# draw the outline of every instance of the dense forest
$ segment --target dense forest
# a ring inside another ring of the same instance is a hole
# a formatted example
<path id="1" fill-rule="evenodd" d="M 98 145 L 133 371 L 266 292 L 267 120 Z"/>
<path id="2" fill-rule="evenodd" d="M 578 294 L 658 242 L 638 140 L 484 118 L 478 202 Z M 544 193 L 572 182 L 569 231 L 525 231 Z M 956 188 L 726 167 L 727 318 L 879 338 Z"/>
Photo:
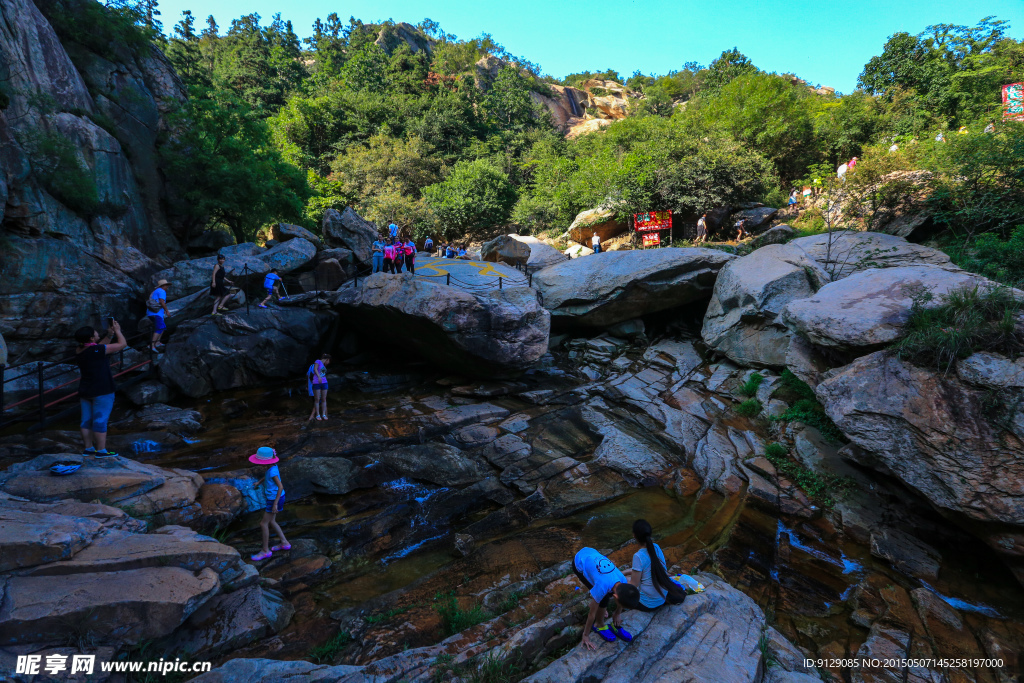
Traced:
<path id="1" fill-rule="evenodd" d="M 792 74 L 765 73 L 734 47 L 706 66 L 690 62 L 669 74 L 623 76 L 612 70 L 571 74 L 560 80 L 543 74 L 539 65 L 507 51 L 489 34 L 463 41 L 427 18 L 416 25 L 341 20 L 336 13 L 316 22 L 305 39 L 278 13 L 267 22 L 256 13 L 233 19 L 224 27 L 211 15 L 200 24 L 188 10 L 165 33 L 155 0 L 119 1 L 105 7 L 90 0 L 93 20 L 62 25 L 73 39 L 98 43 L 108 40 L 152 45 L 166 53 L 189 89 L 189 97 L 163 147 L 169 177 L 178 185 L 181 218 L 193 234 L 212 228 L 229 229 L 238 240 L 251 239 L 262 226 L 282 219 L 315 228 L 325 209 L 350 205 L 375 222 L 395 222 L 416 235 L 483 236 L 502 230 L 562 233 L 579 211 L 603 205 L 621 213 L 667 208 L 689 217 L 718 205 L 755 201 L 781 206 L 790 190 L 834 175 L 837 165 L 857 155 L 862 196 L 879 195 L 879 180 L 900 169 L 928 169 L 937 222 L 965 244 L 1018 253 L 1024 234 L 1014 229 L 1024 222 L 1024 131 L 1021 124 L 1003 121 L 1000 86 L 1024 79 L 1024 42 L 1007 37 L 1008 24 L 989 16 L 972 27 L 937 23 L 918 35 L 895 33 L 863 68 L 855 92 L 844 94 L 809 85 Z M 580 86 L 590 79 L 617 81 L 630 92 L 628 116 L 599 131 L 567 140 L 538 100 L 556 85 Z M 490 55 L 492 69 L 477 64 Z"/>

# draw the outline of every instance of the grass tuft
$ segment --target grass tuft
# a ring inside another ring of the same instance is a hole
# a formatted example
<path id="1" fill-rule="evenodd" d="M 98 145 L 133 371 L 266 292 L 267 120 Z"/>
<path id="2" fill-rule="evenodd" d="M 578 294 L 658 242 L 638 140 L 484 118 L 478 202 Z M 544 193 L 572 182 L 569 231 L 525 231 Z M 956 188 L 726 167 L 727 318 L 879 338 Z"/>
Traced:
<path id="1" fill-rule="evenodd" d="M 936 305 L 932 293 L 922 291 L 914 295 L 910 317 L 905 327 L 904 336 L 891 347 L 898 358 L 925 366 L 930 366 L 947 374 L 957 362 L 979 351 L 998 351 L 1014 358 L 1024 352 L 1024 334 L 1017 323 L 1023 307 L 1007 287 L 973 288 L 951 291 Z"/>

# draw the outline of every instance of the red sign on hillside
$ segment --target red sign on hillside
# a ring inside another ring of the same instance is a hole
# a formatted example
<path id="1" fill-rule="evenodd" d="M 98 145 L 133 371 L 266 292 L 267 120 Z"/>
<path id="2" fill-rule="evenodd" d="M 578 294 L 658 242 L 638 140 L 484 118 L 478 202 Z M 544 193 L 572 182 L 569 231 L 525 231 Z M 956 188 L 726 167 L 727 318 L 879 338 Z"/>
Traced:
<path id="1" fill-rule="evenodd" d="M 1004 109 L 1003 118 L 1014 120 L 1024 120 L 1024 83 L 1013 83 L 1002 86 L 1002 100 Z"/>
<path id="2" fill-rule="evenodd" d="M 641 232 L 663 230 L 669 230 L 672 226 L 672 211 L 655 211 L 649 212 L 634 214 L 634 220 L 635 230 Z"/>
<path id="3" fill-rule="evenodd" d="M 656 232 L 645 232 L 642 236 L 642 244 L 644 247 L 653 246 L 659 246 L 661 242 L 660 237 L 660 233 Z"/>

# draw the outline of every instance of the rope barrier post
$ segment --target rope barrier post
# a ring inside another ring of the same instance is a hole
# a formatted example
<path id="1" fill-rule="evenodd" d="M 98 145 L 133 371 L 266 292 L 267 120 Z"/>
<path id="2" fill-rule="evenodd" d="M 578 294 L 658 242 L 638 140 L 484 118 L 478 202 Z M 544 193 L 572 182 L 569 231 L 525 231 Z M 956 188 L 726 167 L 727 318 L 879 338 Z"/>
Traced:
<path id="1" fill-rule="evenodd" d="M 529 286 L 532 287 L 532 273 L 528 273 L 529 282 Z"/>
<path id="2" fill-rule="evenodd" d="M 450 286 L 451 282 L 451 277 L 450 273 L 446 273 L 446 285 Z"/>
<path id="3" fill-rule="evenodd" d="M 247 317 L 250 312 L 249 281 L 248 266 L 246 261 L 243 272 L 245 279 L 245 289 L 244 293 L 246 302 L 246 311 Z"/>
<path id="4" fill-rule="evenodd" d="M 4 377 L 6 366 L 5 364 L 0 364 L 0 421 L 2 421 L 2 415 L 5 409 L 4 393 L 5 381 Z"/>
<path id="5" fill-rule="evenodd" d="M 40 425 L 43 421 L 45 412 L 44 401 L 44 364 L 40 361 L 37 365 L 38 391 L 38 399 L 39 419 Z"/>
<path id="6" fill-rule="evenodd" d="M 499 283 L 498 281 L 499 286 L 499 290 L 503 288 L 502 283 L 502 278 L 503 277 L 499 276 Z"/>

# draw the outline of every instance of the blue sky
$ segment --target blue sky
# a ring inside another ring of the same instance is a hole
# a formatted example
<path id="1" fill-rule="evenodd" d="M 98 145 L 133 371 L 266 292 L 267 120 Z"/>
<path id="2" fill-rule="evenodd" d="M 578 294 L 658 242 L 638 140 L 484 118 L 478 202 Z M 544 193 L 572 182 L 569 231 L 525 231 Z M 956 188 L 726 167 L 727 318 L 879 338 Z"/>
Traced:
<path id="1" fill-rule="evenodd" d="M 551 0 L 525 0 L 484 3 L 456 0 L 431 2 L 363 0 L 304 0 L 298 3 L 275 0 L 160 0 L 164 28 L 168 33 L 183 9 L 192 9 L 200 25 L 212 13 L 224 31 L 232 18 L 255 11 L 267 21 L 276 11 L 292 21 L 300 37 L 309 36 L 314 19 L 336 11 L 345 21 L 351 15 L 368 22 L 391 18 L 416 24 L 426 16 L 438 22 L 445 31 L 468 39 L 486 31 L 511 52 L 540 64 L 544 72 L 560 78 L 573 71 L 615 69 L 623 74 L 668 72 L 691 60 L 707 64 L 724 50 L 736 46 L 759 67 L 768 71 L 793 72 L 812 83 L 831 86 L 845 93 L 853 90 L 864 63 L 880 52 L 887 37 L 898 30 L 916 34 L 932 23 L 974 24 L 988 14 L 1011 21 L 1010 35 L 1019 39 L 1024 33 L 1024 2 L 1018 0 L 892 0 L 760 2 L 756 0 L 734 0 L 730 2 L 683 2 L 668 0 L 591 0 L 585 4 Z"/>

